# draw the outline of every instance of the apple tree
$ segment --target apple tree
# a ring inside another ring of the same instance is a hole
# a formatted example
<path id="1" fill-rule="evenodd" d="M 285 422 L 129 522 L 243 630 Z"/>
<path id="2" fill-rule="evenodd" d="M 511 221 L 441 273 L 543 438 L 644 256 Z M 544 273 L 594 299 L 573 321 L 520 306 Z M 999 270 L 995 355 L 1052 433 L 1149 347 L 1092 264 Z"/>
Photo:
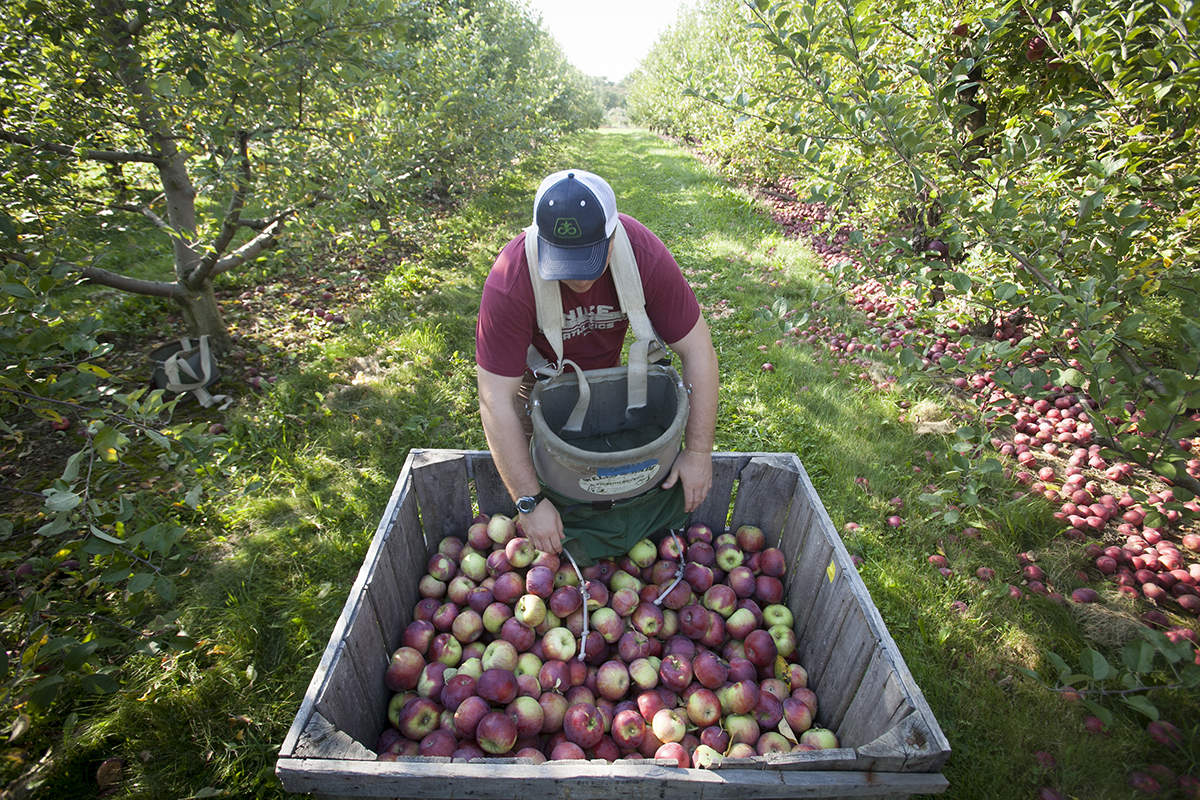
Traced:
<path id="1" fill-rule="evenodd" d="M 1200 284 L 1195 268 L 1198 243 L 1194 191 L 1200 172 L 1192 141 L 1200 120 L 1200 66 L 1190 5 L 1154 0 L 1128 7 L 1091 3 L 988 2 L 956 8 L 905 1 L 860 5 L 839 0 L 740 3 L 741 24 L 754 34 L 743 48 L 725 26 L 716 30 L 730 43 L 718 68 L 651 77 L 651 83 L 714 112 L 702 137 L 718 151 L 730 141 L 780 136 L 785 147 L 769 147 L 763 163 L 785 154 L 789 172 L 832 212 L 832 224 L 852 226 L 869 270 L 900 287 L 906 280 L 921 300 L 964 310 L 978 329 L 1013 327 L 1015 334 L 980 348 L 974 367 L 991 366 L 1012 393 L 1037 395 L 1052 386 L 1086 395 L 1096 433 L 1109 448 L 1157 471 L 1178 486 L 1177 499 L 1200 492 L 1200 484 L 1183 469 L 1189 455 L 1178 444 L 1197 431 Z M 753 160 L 753 152 L 727 150 Z"/>

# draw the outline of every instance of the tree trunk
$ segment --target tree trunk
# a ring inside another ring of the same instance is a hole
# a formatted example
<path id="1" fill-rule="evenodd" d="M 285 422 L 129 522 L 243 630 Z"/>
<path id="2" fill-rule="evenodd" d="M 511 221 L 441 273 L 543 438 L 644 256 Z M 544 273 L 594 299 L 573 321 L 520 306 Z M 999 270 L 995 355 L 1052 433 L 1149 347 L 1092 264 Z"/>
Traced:
<path id="1" fill-rule="evenodd" d="M 227 353 L 232 347 L 232 342 L 214 294 L 211 280 L 206 280 L 198 291 L 177 295 L 176 299 L 180 304 L 190 337 L 209 336 L 209 345 L 216 354 L 221 355 Z"/>

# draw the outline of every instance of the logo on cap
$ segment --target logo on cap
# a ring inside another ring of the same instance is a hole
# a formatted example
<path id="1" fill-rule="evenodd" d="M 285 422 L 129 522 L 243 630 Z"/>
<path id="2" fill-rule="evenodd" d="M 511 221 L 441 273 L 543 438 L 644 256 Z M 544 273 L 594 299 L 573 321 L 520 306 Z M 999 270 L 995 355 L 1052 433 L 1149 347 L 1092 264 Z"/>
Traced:
<path id="1" fill-rule="evenodd" d="M 555 223 L 554 235 L 559 238 L 573 239 L 581 236 L 582 232 L 577 220 L 574 218 L 561 218 Z"/>

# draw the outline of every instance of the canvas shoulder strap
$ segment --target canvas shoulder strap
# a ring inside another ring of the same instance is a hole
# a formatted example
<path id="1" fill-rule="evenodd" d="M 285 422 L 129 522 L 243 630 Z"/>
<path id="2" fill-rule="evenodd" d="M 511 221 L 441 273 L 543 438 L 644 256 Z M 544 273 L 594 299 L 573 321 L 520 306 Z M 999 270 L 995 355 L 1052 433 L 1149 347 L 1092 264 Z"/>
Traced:
<path id="1" fill-rule="evenodd" d="M 627 385 L 628 391 L 627 409 L 645 407 L 647 400 L 647 370 L 649 353 L 652 347 L 658 345 L 658 338 L 645 310 L 645 300 L 640 273 L 628 234 L 619 219 L 614 235 L 614 249 L 610 266 L 619 305 L 628 318 L 635 340 L 630 349 Z M 525 252 L 534 294 L 538 326 L 546 337 L 558 361 L 557 366 L 550 365 L 531 345 L 527 354 L 527 362 L 536 375 L 554 376 L 560 374 L 565 364 L 562 333 L 563 311 L 558 282 L 541 279 L 538 269 L 536 225 L 526 229 Z M 572 363 L 579 375 L 580 400 L 563 430 L 579 430 L 587 407 L 588 391 L 582 371 Z"/>

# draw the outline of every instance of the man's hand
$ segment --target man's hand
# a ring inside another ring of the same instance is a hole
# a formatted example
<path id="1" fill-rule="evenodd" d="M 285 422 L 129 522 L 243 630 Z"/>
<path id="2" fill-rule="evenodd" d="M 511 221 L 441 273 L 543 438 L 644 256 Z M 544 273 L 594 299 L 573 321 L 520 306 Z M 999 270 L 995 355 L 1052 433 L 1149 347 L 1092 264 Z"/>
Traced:
<path id="1" fill-rule="evenodd" d="M 531 513 L 519 515 L 524 536 L 540 551 L 545 552 L 560 553 L 563 536 L 563 525 L 557 508 L 547 499 L 543 499 Z"/>
<path id="2" fill-rule="evenodd" d="M 685 449 L 678 454 L 666 481 L 660 487 L 665 490 L 673 488 L 680 479 L 683 485 L 685 501 L 685 511 L 690 513 L 699 507 L 711 489 L 712 481 L 712 458 L 710 453 L 700 453 Z"/>

